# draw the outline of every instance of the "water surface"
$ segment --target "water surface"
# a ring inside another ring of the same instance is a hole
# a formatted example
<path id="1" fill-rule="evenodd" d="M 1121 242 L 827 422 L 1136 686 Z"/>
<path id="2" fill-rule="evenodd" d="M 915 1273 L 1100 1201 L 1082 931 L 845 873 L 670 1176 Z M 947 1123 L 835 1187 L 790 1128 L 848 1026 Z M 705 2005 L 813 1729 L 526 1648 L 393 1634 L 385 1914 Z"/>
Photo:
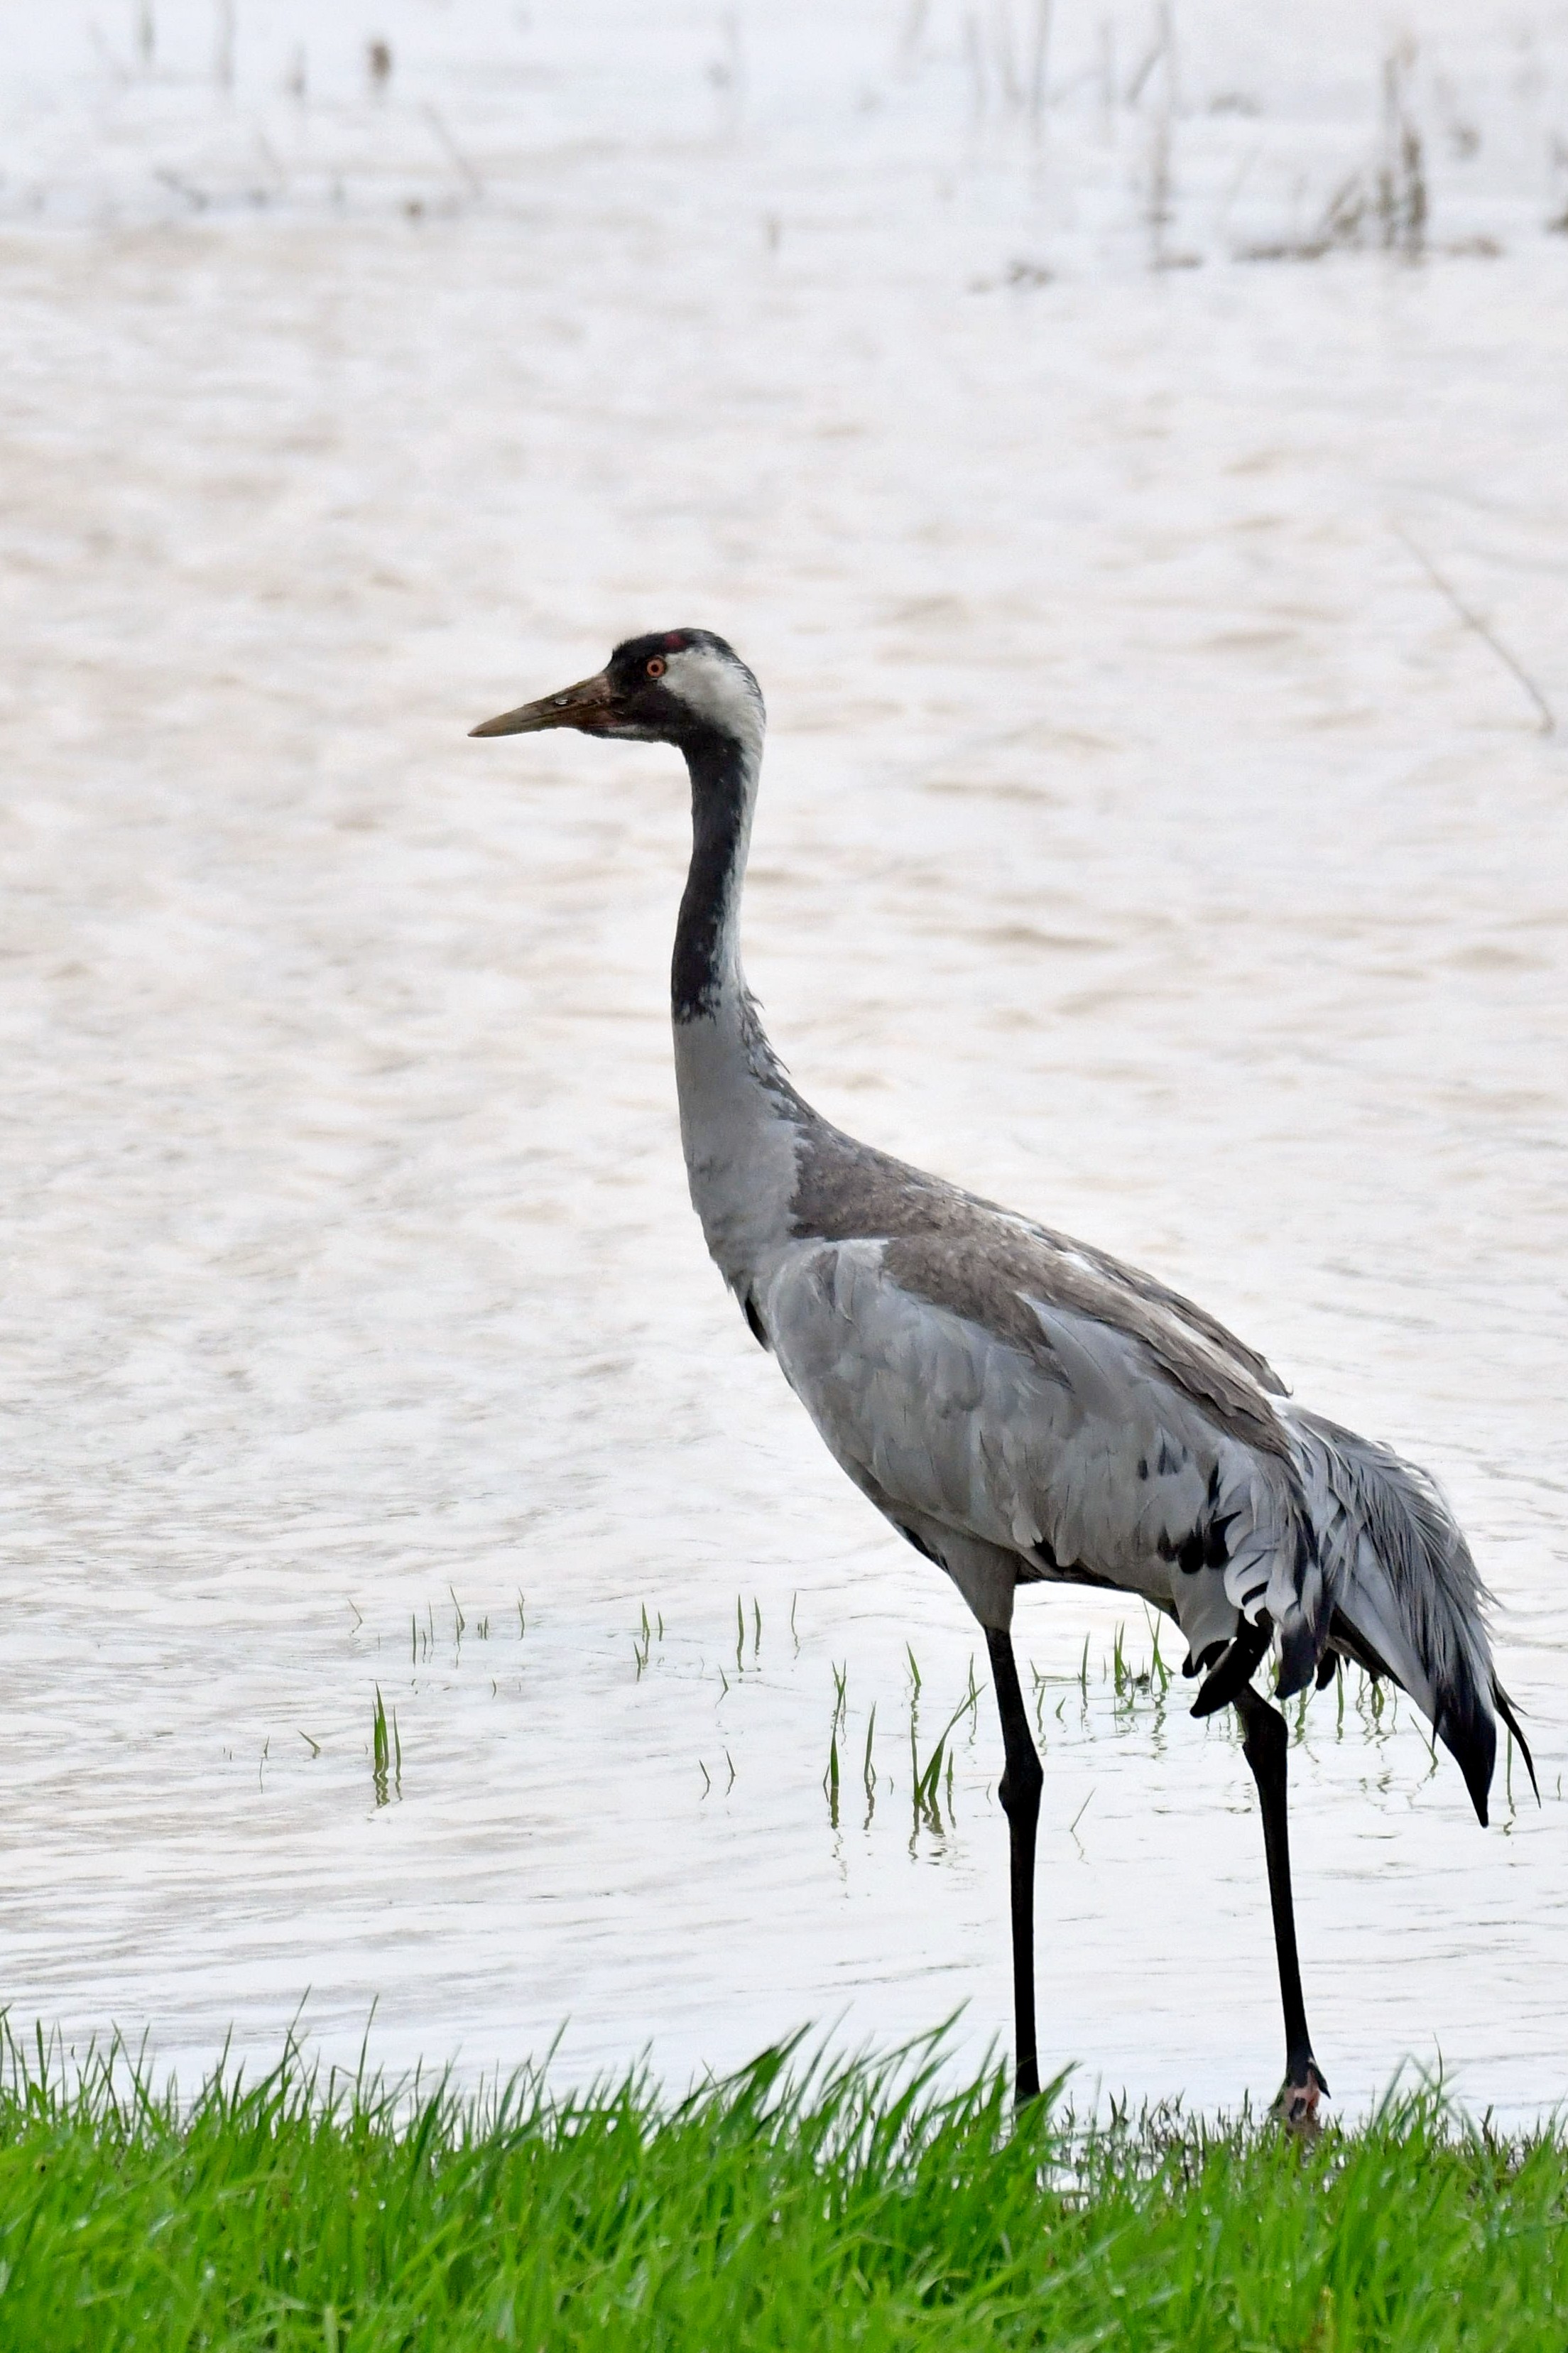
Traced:
<path id="1" fill-rule="evenodd" d="M 1568 1873 L 1562 1820 L 1568 765 L 1507 672 L 1432 586 L 1398 533 L 1430 549 L 1566 713 L 1563 248 L 1521 196 L 1500 259 L 1146 270 L 1118 151 L 1077 228 L 1065 183 L 955 112 L 906 118 L 878 51 L 889 113 L 857 111 L 847 70 L 811 111 L 738 128 L 702 83 L 610 122 L 591 76 L 560 70 L 551 140 L 508 136 L 470 94 L 488 200 L 405 211 L 437 171 L 412 90 L 394 149 L 361 109 L 309 134 L 362 142 L 348 196 L 223 211 L 132 196 L 196 100 L 139 129 L 124 98 L 96 213 L 5 233 L 0 470 L 7 500 L 4 1037 L 2 1999 L 80 2044 L 117 2024 L 189 2073 L 223 2044 L 270 2057 L 298 2007 L 324 2054 L 375 2057 L 506 2069 L 549 2048 L 568 2079 L 648 2055 L 678 2084 L 810 2021 L 847 2042 L 894 2041 L 957 2010 L 966 2062 L 1007 2026 L 1005 1841 L 990 1694 L 956 1727 L 938 1811 L 916 1816 L 910 1782 L 985 1656 L 957 1598 L 847 1488 L 721 1291 L 683 1195 L 664 982 L 685 849 L 684 778 L 661 748 L 465 742 L 475 719 L 584 673 L 628 629 L 700 620 L 731 635 L 763 676 L 773 723 L 746 925 L 750 974 L 801 1088 L 851 1130 L 1152 1267 L 1264 1346 L 1303 1399 L 1400 1443 L 1446 1482 L 1500 1599 L 1499 1655 L 1534 1736 L 1545 1805 L 1501 1784 L 1488 1835 L 1409 1713 L 1317 1700 L 1292 1757 L 1301 1939 L 1314 2034 L 1342 2107 L 1353 2113 L 1408 2056 L 1513 2116 L 1568 2094 L 1559 1993 Z M 1280 2040 L 1258 1820 L 1234 1739 L 1107 1677 L 1118 1622 L 1146 1662 L 1142 1617 L 1089 1596 L 1032 1592 L 1019 1609 L 1046 1758 L 1039 1895 L 1043 2054 L 1110 2088 L 1223 2103 L 1276 2085 Z M 371 1727 L 379 1690 L 402 1750 L 378 1803 Z M 1002 283 L 1022 239 L 1061 264 L 1049 287 Z M 838 1668 L 846 1677 L 837 1821 L 825 1787 Z M 240 132 L 208 129 L 215 186 Z"/>

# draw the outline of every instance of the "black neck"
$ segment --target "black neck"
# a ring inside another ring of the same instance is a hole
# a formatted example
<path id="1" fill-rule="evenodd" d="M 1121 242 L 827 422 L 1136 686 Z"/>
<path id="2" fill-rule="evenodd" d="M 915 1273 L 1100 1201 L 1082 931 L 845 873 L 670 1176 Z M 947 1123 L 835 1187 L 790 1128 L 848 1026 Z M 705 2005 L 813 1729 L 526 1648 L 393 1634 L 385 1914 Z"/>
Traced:
<path id="1" fill-rule="evenodd" d="M 705 729 L 681 744 L 691 778 L 693 849 L 678 922 L 671 975 L 672 1013 L 677 1023 L 713 1015 L 727 980 L 745 865 L 750 804 L 754 780 L 745 754 L 732 736 Z"/>

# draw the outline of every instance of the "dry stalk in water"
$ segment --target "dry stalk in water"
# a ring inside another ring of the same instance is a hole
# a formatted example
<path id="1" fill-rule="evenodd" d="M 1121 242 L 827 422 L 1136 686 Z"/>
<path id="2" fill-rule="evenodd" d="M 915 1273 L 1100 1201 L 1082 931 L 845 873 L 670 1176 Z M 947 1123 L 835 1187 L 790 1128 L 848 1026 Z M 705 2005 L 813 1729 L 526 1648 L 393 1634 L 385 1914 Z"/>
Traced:
<path id="1" fill-rule="evenodd" d="M 1427 554 L 1403 527 L 1394 525 L 1395 534 L 1420 565 L 1436 590 L 1444 596 L 1462 623 L 1479 635 L 1527 693 L 1539 716 L 1539 731 L 1543 736 L 1555 733 L 1555 715 L 1540 688 L 1485 619 L 1464 602 L 1459 594 Z"/>

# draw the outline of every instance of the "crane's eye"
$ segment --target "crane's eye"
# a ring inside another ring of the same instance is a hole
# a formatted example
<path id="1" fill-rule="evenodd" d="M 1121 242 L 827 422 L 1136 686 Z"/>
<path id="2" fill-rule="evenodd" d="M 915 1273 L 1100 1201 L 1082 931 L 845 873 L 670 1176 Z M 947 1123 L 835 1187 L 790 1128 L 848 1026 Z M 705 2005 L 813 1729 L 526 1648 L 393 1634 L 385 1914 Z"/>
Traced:
<path id="1" fill-rule="evenodd" d="M 658 679 L 665 673 L 667 664 L 663 658 L 656 656 L 649 659 L 646 665 L 647 674 L 650 679 Z"/>

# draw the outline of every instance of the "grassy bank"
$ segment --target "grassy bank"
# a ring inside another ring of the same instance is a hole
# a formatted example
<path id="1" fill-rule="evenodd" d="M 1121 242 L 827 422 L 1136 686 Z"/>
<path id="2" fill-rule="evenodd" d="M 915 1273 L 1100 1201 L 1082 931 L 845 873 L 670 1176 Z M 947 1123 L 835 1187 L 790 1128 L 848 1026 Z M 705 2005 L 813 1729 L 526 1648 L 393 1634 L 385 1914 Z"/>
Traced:
<path id="1" fill-rule="evenodd" d="M 0 2345 L 6 2348 L 258 2347 L 461 2349 L 487 2346 L 706 2348 L 1031 2346 L 1336 2352 L 1338 2348 L 1552 2348 L 1568 2343 L 1568 2141 L 1549 2137 L 1511 2147 L 1458 2127 L 1429 2097 L 1394 2107 L 1369 2129 L 1300 2150 L 1270 2128 L 1205 2134 L 1166 2119 L 1080 2136 L 1043 2103 L 1015 2130 L 996 2081 L 952 2098 L 905 2073 L 851 2068 L 797 2081 L 775 2055 L 684 2106 L 659 2102 L 636 2083 L 585 2100 L 552 2102 L 535 2086 L 485 2105 L 438 2094 L 420 2101 L 313 2082 L 293 2060 L 255 2086 L 220 2078 L 181 2111 L 122 2063 L 69 2087 L 11 2046 L 0 2105 Z"/>

